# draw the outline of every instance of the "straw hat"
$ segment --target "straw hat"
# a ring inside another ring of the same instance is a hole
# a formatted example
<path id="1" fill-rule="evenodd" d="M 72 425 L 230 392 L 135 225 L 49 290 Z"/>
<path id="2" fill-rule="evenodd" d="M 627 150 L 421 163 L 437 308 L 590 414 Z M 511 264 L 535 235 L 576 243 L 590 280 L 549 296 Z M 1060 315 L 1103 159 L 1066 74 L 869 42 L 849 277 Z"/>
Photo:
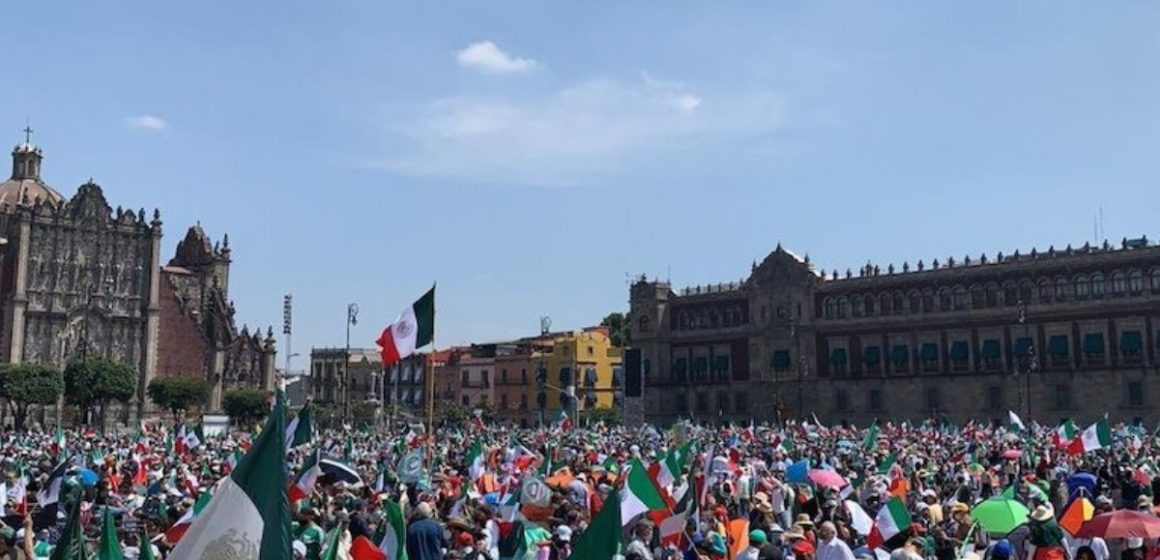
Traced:
<path id="1" fill-rule="evenodd" d="M 795 525 L 799 525 L 805 528 L 811 528 L 815 525 L 808 515 L 803 513 L 797 516 L 795 520 Z"/>
<path id="2" fill-rule="evenodd" d="M 1053 518 L 1052 512 L 1046 507 L 1041 505 L 1035 508 L 1030 515 L 1030 518 L 1035 521 L 1044 522 Z"/>

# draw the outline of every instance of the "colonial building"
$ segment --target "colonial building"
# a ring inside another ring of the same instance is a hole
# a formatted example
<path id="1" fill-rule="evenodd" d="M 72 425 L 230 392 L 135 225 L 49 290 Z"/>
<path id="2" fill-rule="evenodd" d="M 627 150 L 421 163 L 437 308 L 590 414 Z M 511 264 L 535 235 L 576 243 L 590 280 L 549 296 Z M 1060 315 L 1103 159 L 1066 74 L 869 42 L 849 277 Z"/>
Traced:
<path id="1" fill-rule="evenodd" d="M 779 246 L 742 281 L 673 291 L 668 283 L 641 279 L 630 288 L 633 344 L 641 349 L 647 420 L 665 423 L 681 418 L 742 422 L 814 415 L 829 422 L 850 421 L 864 425 L 876 418 L 917 419 L 946 416 L 955 421 L 1005 418 L 1008 409 L 1046 423 L 1068 416 L 1086 421 L 1109 412 L 1115 419 L 1155 421 L 1160 417 L 1160 384 L 1148 381 L 1160 372 L 1160 247 L 1143 238 L 1111 245 L 1071 247 L 889 266 L 866 265 L 856 273 L 825 273 Z"/>
<path id="2" fill-rule="evenodd" d="M 273 386 L 273 338 L 235 330 L 232 305 L 228 299 L 229 243 L 213 248 L 199 227 L 190 230 L 168 267 L 161 268 L 162 221 L 156 209 L 152 215 L 109 205 L 101 188 L 89 180 L 68 200 L 42 179 L 42 151 L 27 140 L 13 149 L 11 179 L 0 184 L 0 358 L 7 363 L 47 363 L 63 369 L 70 362 L 95 353 L 132 366 L 140 373 L 135 409 L 148 405 L 144 387 L 157 375 L 200 375 L 215 382 L 213 409 L 219 407 L 222 385 Z"/>
<path id="3" fill-rule="evenodd" d="M 380 352 L 376 349 L 356 348 L 314 348 L 311 353 L 310 383 L 313 401 L 323 405 L 341 407 L 345 399 L 374 406 L 382 402 L 385 414 L 392 414 L 397 404 L 399 413 L 413 415 L 425 411 L 426 372 L 428 355 L 417 353 L 386 369 L 385 376 Z M 345 376 L 344 371 L 349 371 L 349 378 Z M 345 391 L 343 383 L 349 383 Z"/>

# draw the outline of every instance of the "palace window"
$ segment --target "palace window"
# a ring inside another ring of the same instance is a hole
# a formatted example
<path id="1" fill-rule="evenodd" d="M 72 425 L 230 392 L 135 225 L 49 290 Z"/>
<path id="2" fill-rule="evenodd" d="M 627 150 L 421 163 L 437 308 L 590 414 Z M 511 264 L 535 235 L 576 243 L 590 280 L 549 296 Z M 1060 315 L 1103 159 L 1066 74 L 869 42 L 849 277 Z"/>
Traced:
<path id="1" fill-rule="evenodd" d="M 957 287 L 954 292 L 954 310 L 964 310 L 967 308 L 969 295 L 967 290 L 962 287 Z"/>
<path id="2" fill-rule="evenodd" d="M 789 350 L 775 350 L 771 360 L 771 366 L 775 372 L 784 372 L 789 370 L 791 363 L 791 358 Z"/>
<path id="3" fill-rule="evenodd" d="M 972 286 L 970 294 L 971 298 L 971 306 L 976 309 L 980 309 L 986 307 L 986 291 L 980 286 Z"/>
<path id="4" fill-rule="evenodd" d="M 999 305 L 1000 290 L 997 285 L 992 284 L 987 286 L 986 291 L 986 307 L 995 307 Z"/>
<path id="5" fill-rule="evenodd" d="M 1104 335 L 1101 333 L 1089 333 L 1084 336 L 1082 349 L 1086 362 L 1090 365 L 1104 364 L 1105 346 Z"/>
<path id="6" fill-rule="evenodd" d="M 1059 367 L 1070 365 L 1069 338 L 1065 335 L 1052 335 L 1048 342 L 1048 352 L 1052 365 Z"/>
<path id="7" fill-rule="evenodd" d="M 1033 298 L 1034 286 L 1030 280 L 1024 280 L 1020 282 L 1018 296 L 1018 300 L 1008 305 L 1017 305 L 1021 301 L 1026 304 L 1030 304 Z"/>
<path id="8" fill-rule="evenodd" d="M 969 362 L 969 346 L 967 341 L 953 341 L 949 356 L 952 367 L 956 371 L 964 371 L 968 368 Z"/>
<path id="9" fill-rule="evenodd" d="M 848 358 L 846 348 L 836 348 L 831 351 L 830 364 L 835 374 L 844 374 L 847 372 L 848 364 Z"/>
<path id="10" fill-rule="evenodd" d="M 1141 331 L 1125 331 L 1121 333 L 1120 344 L 1120 351 L 1125 364 L 1137 364 L 1143 361 L 1142 351 L 1143 343 Z"/>
<path id="11" fill-rule="evenodd" d="M 843 297 L 838 299 L 837 306 L 837 317 L 840 319 L 845 319 L 848 313 L 848 309 L 849 305 L 847 300 Z"/>
<path id="12" fill-rule="evenodd" d="M 909 309 L 910 313 L 918 313 L 922 310 L 921 295 L 917 292 L 911 292 L 909 295 Z"/>
<path id="13" fill-rule="evenodd" d="M 1017 285 L 1013 283 L 1009 283 L 1004 286 L 1004 305 L 1009 307 L 1017 305 L 1019 297 L 1019 291 Z"/>
<path id="14" fill-rule="evenodd" d="M 835 312 L 835 305 L 833 300 L 829 298 L 826 298 L 823 303 L 824 315 L 825 319 L 830 319 L 834 318 Z M 764 311 L 764 305 L 763 308 Z"/>
<path id="15" fill-rule="evenodd" d="M 877 346 L 869 346 L 863 349 L 863 359 L 867 373 L 878 371 L 881 360 L 881 348 Z"/>
<path id="16" fill-rule="evenodd" d="M 1160 293 L 1160 268 L 1151 270 L 1150 279 L 1151 291 L 1154 293 Z"/>
<path id="17" fill-rule="evenodd" d="M 1076 277 L 1075 282 L 1075 294 L 1078 299 L 1086 299 L 1090 294 L 1090 281 L 1086 275 L 1081 275 Z"/>
<path id="18" fill-rule="evenodd" d="M 501 375 L 500 384 L 503 385 L 507 385 L 508 383 L 508 373 L 506 369 L 501 369 Z"/>
<path id="19" fill-rule="evenodd" d="M 1112 273 L 1111 278 L 1111 282 L 1112 294 L 1115 296 L 1121 296 L 1125 294 L 1126 290 L 1126 280 L 1125 275 L 1121 272 L 1117 271 Z"/>
<path id="20" fill-rule="evenodd" d="M 891 360 L 894 366 L 894 371 L 898 373 L 904 373 L 908 371 L 909 367 L 910 352 L 908 346 L 904 344 L 895 344 L 891 350 Z"/>
<path id="21" fill-rule="evenodd" d="M 1057 409 L 1068 409 L 1072 408 L 1071 387 L 1065 384 L 1057 384 L 1055 387 L 1055 405 Z"/>
<path id="22" fill-rule="evenodd" d="M 864 315 L 864 310 L 863 301 L 861 297 L 855 296 L 852 303 L 852 317 L 860 317 Z"/>
<path id="23" fill-rule="evenodd" d="M 983 341 L 981 355 L 985 368 L 989 370 L 996 370 L 1000 368 L 1001 364 L 1001 347 L 999 339 L 988 339 Z"/>
<path id="24" fill-rule="evenodd" d="M 922 294 L 922 312 L 927 313 L 933 312 L 935 308 L 934 301 L 934 295 L 932 291 L 927 291 Z"/>
<path id="25" fill-rule="evenodd" d="M 1105 293 L 1105 282 L 1104 277 L 1101 273 L 1096 273 L 1091 276 L 1091 283 L 1090 290 L 1092 298 L 1102 298 Z"/>
<path id="26" fill-rule="evenodd" d="M 951 310 L 951 301 L 950 290 L 946 288 L 939 289 L 939 310 L 945 312 Z"/>
<path id="27" fill-rule="evenodd" d="M 875 301 L 873 296 L 866 296 L 864 300 L 865 312 L 866 316 L 875 316 Z"/>
<path id="28" fill-rule="evenodd" d="M 1064 301 L 1071 298 L 1072 292 L 1072 285 L 1066 278 L 1060 277 L 1055 280 L 1055 296 L 1058 301 Z"/>
<path id="29" fill-rule="evenodd" d="M 937 372 L 939 368 L 939 351 L 937 343 L 922 343 L 920 355 L 924 372 Z"/>
<path id="30" fill-rule="evenodd" d="M 1137 295 L 1143 293 L 1143 271 L 1136 269 L 1131 271 L 1130 270 L 1128 281 L 1128 291 L 1133 295 Z"/>
<path id="31" fill-rule="evenodd" d="M 892 308 L 890 294 L 884 293 L 879 296 L 881 315 L 887 315 L 891 314 Z M 899 311 L 893 311 L 896 313 Z"/>
<path id="32" fill-rule="evenodd" d="M 1127 383 L 1127 400 L 1129 406 L 1138 407 L 1144 405 L 1144 392 L 1143 383 L 1136 381 Z"/>
<path id="33" fill-rule="evenodd" d="M 1045 278 L 1039 281 L 1039 290 L 1038 294 L 1040 303 L 1050 303 L 1052 300 L 1052 287 L 1051 282 Z"/>

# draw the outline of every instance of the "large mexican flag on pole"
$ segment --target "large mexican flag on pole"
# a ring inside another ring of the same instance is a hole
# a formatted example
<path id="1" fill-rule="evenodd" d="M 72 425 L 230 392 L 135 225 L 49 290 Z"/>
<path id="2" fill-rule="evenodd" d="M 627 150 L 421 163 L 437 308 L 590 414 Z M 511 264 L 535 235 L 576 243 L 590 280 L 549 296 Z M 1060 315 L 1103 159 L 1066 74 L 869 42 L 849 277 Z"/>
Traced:
<path id="1" fill-rule="evenodd" d="M 396 320 L 384 330 L 377 343 L 381 348 L 383 367 L 388 367 L 412 355 L 417 349 L 432 343 L 434 336 L 435 288 L 433 287 L 411 306 L 404 310 Z"/>
<path id="2" fill-rule="evenodd" d="M 287 477 L 285 461 L 285 410 L 280 398 L 255 443 L 227 479 L 220 483 L 211 500 L 169 556 L 169 560 L 198 560 L 202 558 L 244 558 L 256 560 L 281 560 L 292 558 L 290 510 L 287 493 Z"/>

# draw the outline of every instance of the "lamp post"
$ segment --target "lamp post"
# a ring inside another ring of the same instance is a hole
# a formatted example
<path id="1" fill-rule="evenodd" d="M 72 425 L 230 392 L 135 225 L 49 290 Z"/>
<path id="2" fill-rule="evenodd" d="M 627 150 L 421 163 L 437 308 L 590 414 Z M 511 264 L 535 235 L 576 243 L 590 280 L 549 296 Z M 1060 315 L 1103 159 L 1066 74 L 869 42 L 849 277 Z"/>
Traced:
<path id="1" fill-rule="evenodd" d="M 1026 323 L 1026 315 L 1027 307 L 1025 302 L 1020 298 L 1018 302 L 1018 322 L 1023 328 L 1023 336 L 1028 342 L 1025 355 L 1023 359 L 1026 363 L 1025 367 L 1021 363 L 1017 369 L 1024 369 L 1024 383 L 1026 390 L 1020 389 L 1020 401 L 1023 401 L 1025 395 L 1026 401 L 1025 414 L 1030 420 L 1031 414 L 1031 375 L 1037 368 L 1037 363 L 1035 351 L 1034 341 L 1029 335 L 1029 328 Z"/>
<path id="2" fill-rule="evenodd" d="M 346 337 L 342 378 L 343 388 L 343 414 L 344 420 L 349 420 L 350 416 L 350 373 L 349 369 L 350 359 L 350 331 L 351 327 L 357 325 L 357 317 L 359 309 L 357 303 L 351 303 L 347 305 Z"/>

